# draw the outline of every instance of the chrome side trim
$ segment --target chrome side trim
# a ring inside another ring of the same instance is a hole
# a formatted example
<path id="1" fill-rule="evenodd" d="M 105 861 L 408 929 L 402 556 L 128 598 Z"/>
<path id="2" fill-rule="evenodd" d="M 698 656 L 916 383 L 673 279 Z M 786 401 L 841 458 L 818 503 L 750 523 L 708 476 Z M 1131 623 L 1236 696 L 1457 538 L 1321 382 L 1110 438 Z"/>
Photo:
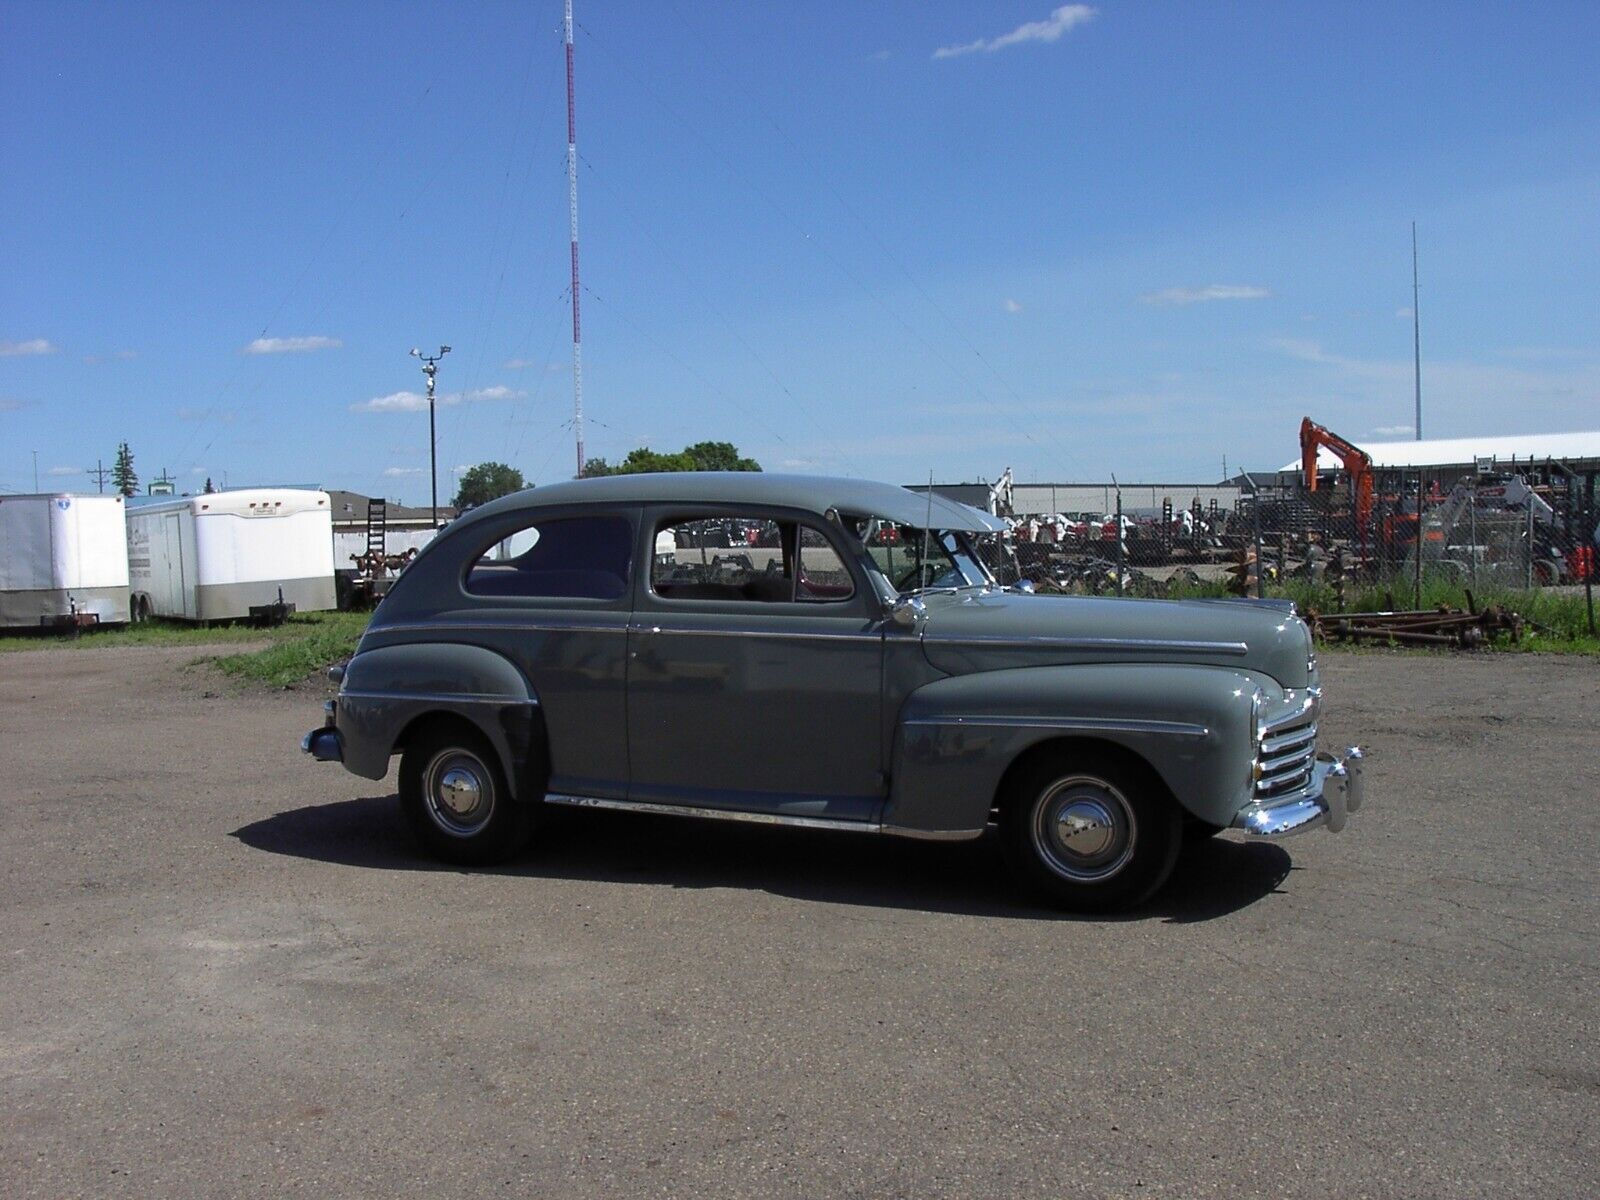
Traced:
<path id="1" fill-rule="evenodd" d="M 581 796 L 561 793 L 547 793 L 544 798 L 547 803 L 576 807 L 593 808 L 794 827 L 878 834 L 886 831 L 879 822 L 866 822 L 816 817 L 803 817 L 606 798 Z"/>
<path id="2" fill-rule="evenodd" d="M 883 640 L 883 634 L 839 634 L 796 631 L 682 628 L 664 627 L 655 623 L 643 623 L 630 626 L 633 631 L 661 635 L 674 634 L 713 637 L 731 637 L 745 639 L 762 639 L 877 643 Z"/>
<path id="3" fill-rule="evenodd" d="M 903 723 L 908 726 L 930 727 L 978 726 L 983 727 L 1056 729 L 1089 732 L 1130 732 L 1184 737 L 1205 738 L 1211 733 L 1208 727 L 1191 723 L 1148 720 L 1064 717 L 1048 716 L 957 715 L 938 718 L 911 718 Z"/>
<path id="4" fill-rule="evenodd" d="M 1014 645 L 1018 647 L 1067 649 L 1140 651 L 1186 653 L 1213 653 L 1234 656 L 1248 655 L 1248 644 L 1241 642 L 1222 642 L 1154 639 L 990 635 L 970 635 L 961 637 L 924 637 L 927 646 L 994 645 Z"/>
<path id="5" fill-rule="evenodd" d="M 425 622 L 396 623 L 369 627 L 368 632 L 377 635 L 393 633 L 428 633 L 442 631 L 463 631 L 472 632 L 495 631 L 525 632 L 584 633 L 625 633 L 629 627 L 625 624 L 590 625 L 584 624 L 482 621 Z"/>
<path id="6" fill-rule="evenodd" d="M 352 699 L 435 702 L 440 703 L 471 703 L 504 705 L 509 704 L 539 707 L 539 701 L 530 697 L 469 693 L 447 693 L 433 692 L 348 690 L 339 692 L 339 700 Z"/>

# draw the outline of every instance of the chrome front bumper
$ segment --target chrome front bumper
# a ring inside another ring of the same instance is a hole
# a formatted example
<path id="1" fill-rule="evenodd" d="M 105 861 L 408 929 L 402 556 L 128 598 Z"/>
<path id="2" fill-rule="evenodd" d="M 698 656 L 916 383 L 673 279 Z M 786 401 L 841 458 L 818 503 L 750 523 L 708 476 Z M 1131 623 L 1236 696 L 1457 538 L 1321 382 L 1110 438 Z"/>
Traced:
<path id="1" fill-rule="evenodd" d="M 1231 826 L 1255 837 L 1280 838 L 1322 827 L 1333 833 L 1344 829 L 1349 814 L 1358 811 L 1364 799 L 1363 770 L 1363 751 L 1358 747 L 1349 747 L 1341 759 L 1322 751 L 1317 755 L 1310 782 L 1302 792 L 1245 807 L 1234 818 Z"/>

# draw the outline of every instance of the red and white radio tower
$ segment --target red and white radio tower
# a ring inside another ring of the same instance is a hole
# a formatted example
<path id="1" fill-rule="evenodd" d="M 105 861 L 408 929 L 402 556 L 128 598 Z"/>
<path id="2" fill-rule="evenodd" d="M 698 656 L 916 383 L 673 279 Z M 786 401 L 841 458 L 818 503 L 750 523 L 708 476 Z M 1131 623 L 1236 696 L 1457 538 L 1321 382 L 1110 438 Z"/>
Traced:
<path id="1" fill-rule="evenodd" d="M 565 0 L 564 32 L 567 88 L 567 119 L 568 135 L 567 164 L 569 183 L 571 286 L 573 338 L 574 422 L 576 441 L 577 475 L 582 478 L 585 460 L 582 394 L 579 261 L 578 239 L 577 160 L 575 124 L 574 58 L 572 0 Z"/>

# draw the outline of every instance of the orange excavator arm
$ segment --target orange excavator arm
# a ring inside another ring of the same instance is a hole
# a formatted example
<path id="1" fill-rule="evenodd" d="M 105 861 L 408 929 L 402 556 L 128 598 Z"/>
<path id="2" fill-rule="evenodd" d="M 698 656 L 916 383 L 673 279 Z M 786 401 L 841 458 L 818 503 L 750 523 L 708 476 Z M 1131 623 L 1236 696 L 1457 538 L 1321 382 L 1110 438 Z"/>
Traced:
<path id="1" fill-rule="evenodd" d="M 1375 487 L 1370 457 L 1358 447 L 1306 417 L 1302 422 L 1300 433 L 1303 472 L 1306 489 L 1314 493 L 1318 487 L 1318 448 L 1326 446 L 1339 458 L 1351 481 L 1355 505 L 1355 514 L 1359 530 L 1366 530 L 1373 510 Z"/>

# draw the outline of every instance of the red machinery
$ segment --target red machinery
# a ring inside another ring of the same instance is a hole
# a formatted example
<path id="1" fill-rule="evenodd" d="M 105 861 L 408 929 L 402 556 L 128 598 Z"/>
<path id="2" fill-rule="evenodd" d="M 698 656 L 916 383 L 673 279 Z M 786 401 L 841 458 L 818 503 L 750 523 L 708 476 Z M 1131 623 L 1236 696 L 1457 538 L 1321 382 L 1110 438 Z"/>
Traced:
<path id="1" fill-rule="evenodd" d="M 1310 492 L 1318 491 L 1318 448 L 1326 445 L 1339 459 L 1351 482 L 1356 526 L 1364 541 L 1374 507 L 1375 490 L 1371 458 L 1358 447 L 1306 417 L 1301 421 L 1300 440 L 1305 487 Z"/>

